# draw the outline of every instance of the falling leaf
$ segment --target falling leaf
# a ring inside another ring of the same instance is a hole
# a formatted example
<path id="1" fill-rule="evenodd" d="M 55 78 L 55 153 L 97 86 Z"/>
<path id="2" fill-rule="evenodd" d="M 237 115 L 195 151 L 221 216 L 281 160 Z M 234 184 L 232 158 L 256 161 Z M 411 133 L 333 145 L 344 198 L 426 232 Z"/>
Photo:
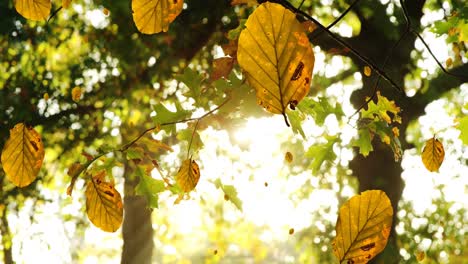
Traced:
<path id="1" fill-rule="evenodd" d="M 193 160 L 192 159 L 188 159 L 183 162 L 183 163 L 176 176 L 176 179 L 177 183 L 184 192 L 189 192 L 193 190 L 196 186 L 199 180 L 200 176 L 200 172 L 198 164 Z"/>
<path id="2" fill-rule="evenodd" d="M 449 68 L 453 65 L 453 60 L 450 56 L 446 61 L 446 67 Z"/>
<path id="3" fill-rule="evenodd" d="M 292 153 L 288 151 L 288 152 L 285 153 L 285 161 L 288 163 L 292 163 L 293 159 L 293 155 Z"/>
<path id="4" fill-rule="evenodd" d="M 71 0 L 62 0 L 62 8 L 66 9 L 70 6 L 71 2 Z"/>
<path id="5" fill-rule="evenodd" d="M 439 169 L 444 159 L 445 151 L 444 153 L 444 148 L 442 144 L 439 140 L 434 137 L 426 141 L 425 145 L 423 149 L 421 157 L 422 157 L 422 161 L 426 168 L 431 172 L 438 172 Z"/>
<path id="6" fill-rule="evenodd" d="M 213 61 L 213 70 L 211 75 L 211 79 L 214 80 L 220 79 L 221 77 L 228 78 L 229 75 L 234 65 L 234 58 L 230 57 L 222 57 L 214 60 Z"/>
<path id="7" fill-rule="evenodd" d="M 296 18 L 295 14 L 282 6 L 274 3 L 267 2 L 260 5 L 249 17 L 246 24 L 239 37 L 237 58 L 240 66 L 245 71 L 248 82 L 256 89 L 257 103 L 265 108 L 268 112 L 285 115 L 285 120 L 288 125 L 285 112 L 288 106 L 294 108 L 309 92 L 313 68 L 315 59 L 310 42 L 301 24 Z"/>
<path id="8" fill-rule="evenodd" d="M 82 91 L 80 87 L 75 87 L 72 89 L 71 96 L 72 94 L 72 99 L 74 102 L 78 102 L 80 100 L 82 93 Z"/>
<path id="9" fill-rule="evenodd" d="M 289 231 L 289 235 L 293 235 L 294 233 L 294 228 L 290 228 Z"/>
<path id="10" fill-rule="evenodd" d="M 137 28 L 141 33 L 148 34 L 153 34 L 161 32 L 161 31 L 165 32 L 169 29 L 169 24 L 173 22 L 175 18 L 179 15 L 182 10 L 184 1 L 182 0 L 132 0 L 133 19 Z"/>
<path id="11" fill-rule="evenodd" d="M 418 262 L 422 262 L 425 258 L 425 252 L 423 251 L 417 251 L 415 254 L 416 258 Z"/>
<path id="12" fill-rule="evenodd" d="M 371 68 L 369 66 L 365 66 L 364 69 L 364 75 L 368 77 L 371 76 Z"/>
<path id="13" fill-rule="evenodd" d="M 393 209 L 389 199 L 385 193 L 379 190 L 370 190 L 354 196 L 345 203 L 340 209 L 335 229 L 336 231 L 336 236 L 332 244 L 335 256 L 339 259 L 339 263 L 351 263 L 355 264 L 362 263 L 366 263 L 385 248 L 390 232 L 392 224 Z"/>
<path id="14" fill-rule="evenodd" d="M 14 128 L 10 130 L 10 136 L 3 148 L 1 156 L 1 163 L 8 179 L 19 187 L 25 187 L 35 180 L 42 165 L 44 157 L 44 147 L 39 133 L 31 127 L 28 127 L 22 123 L 17 123 Z"/>
<path id="15" fill-rule="evenodd" d="M 86 209 L 88 217 L 95 226 L 107 232 L 115 232 L 121 225 L 123 217 L 123 206 L 120 193 L 114 188 L 114 184 L 105 181 L 104 176 L 105 178 L 106 173 L 105 171 L 101 171 L 88 180 L 85 193 L 86 199 Z"/>
<path id="16" fill-rule="evenodd" d="M 103 8 L 103 14 L 106 16 L 108 16 L 110 13 L 109 9 L 105 8 Z"/>
<path id="17" fill-rule="evenodd" d="M 37 21 L 46 20 L 50 13 L 51 5 L 51 1 L 49 0 L 15 0 L 14 2 L 17 12 L 23 16 L 24 18 Z"/>
<path id="18" fill-rule="evenodd" d="M 214 255 L 217 255 L 218 254 L 218 250 L 216 248 L 213 252 Z"/>
<path id="19" fill-rule="evenodd" d="M 49 100 L 49 94 L 48 93 L 44 93 L 43 98 L 46 102 L 47 101 Z"/>

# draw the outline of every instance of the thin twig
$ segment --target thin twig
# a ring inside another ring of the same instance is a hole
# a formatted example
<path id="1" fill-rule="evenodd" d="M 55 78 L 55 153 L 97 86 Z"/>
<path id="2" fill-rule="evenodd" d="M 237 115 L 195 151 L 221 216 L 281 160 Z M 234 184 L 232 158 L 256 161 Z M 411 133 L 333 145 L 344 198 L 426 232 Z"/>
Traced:
<path id="1" fill-rule="evenodd" d="M 341 15 L 325 28 L 329 30 L 334 26 L 356 5 L 360 0 L 355 0 Z M 312 40 L 316 38 L 321 35 L 321 34 L 326 31 L 316 31 L 315 30 L 316 34 L 312 34 L 312 35 L 310 38 L 310 40 Z"/>
<path id="2" fill-rule="evenodd" d="M 406 23 L 407 31 L 408 29 L 412 33 L 421 41 L 432 57 L 442 71 L 447 74 L 457 78 L 463 81 L 467 81 L 468 80 L 468 76 L 460 75 L 449 72 L 439 61 L 436 57 L 434 53 L 432 51 L 429 46 L 419 33 L 412 27 L 410 17 L 403 0 L 399 0 L 401 7 L 402 7 Z"/>
<path id="3" fill-rule="evenodd" d="M 190 151 L 192 144 L 194 136 L 197 130 L 200 119 L 199 118 L 196 122 L 195 126 L 192 132 L 191 138 L 189 143 L 187 151 L 187 155 L 186 159 L 190 158 L 189 157 Z"/>
<path id="4" fill-rule="evenodd" d="M 382 70 L 371 60 L 365 56 L 360 54 L 360 52 L 355 49 L 346 42 L 339 37 L 318 21 L 308 14 L 296 8 L 290 3 L 286 0 L 276 0 L 276 2 L 291 10 L 296 13 L 301 15 L 307 19 L 313 22 L 321 29 L 327 32 L 328 35 L 334 40 L 341 45 L 349 49 L 352 54 L 371 67 L 372 70 L 380 75 L 396 89 L 401 92 L 403 92 L 402 88 L 397 85 L 386 73 Z"/>
<path id="5" fill-rule="evenodd" d="M 49 23 L 49 22 L 52 18 L 56 16 L 57 13 L 61 10 L 62 10 L 63 6 L 60 6 L 60 7 L 56 9 L 56 10 L 52 12 L 51 16 L 48 18 L 47 23 Z"/>

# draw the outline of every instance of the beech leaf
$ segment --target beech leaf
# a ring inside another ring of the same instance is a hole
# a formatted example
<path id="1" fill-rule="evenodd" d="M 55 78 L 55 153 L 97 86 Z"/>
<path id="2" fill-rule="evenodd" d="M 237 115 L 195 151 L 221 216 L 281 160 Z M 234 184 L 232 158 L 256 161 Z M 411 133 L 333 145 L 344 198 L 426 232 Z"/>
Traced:
<path id="1" fill-rule="evenodd" d="M 425 145 L 423 149 L 421 157 L 422 157 L 422 161 L 426 168 L 431 172 L 438 172 L 439 169 L 444 159 L 445 154 L 443 145 L 442 144 L 439 140 L 434 137 L 426 141 Z"/>
<path id="2" fill-rule="evenodd" d="M 51 1 L 49 0 L 15 0 L 14 3 L 17 12 L 27 19 L 38 21 L 46 20 L 50 13 L 51 5 Z"/>
<path id="3" fill-rule="evenodd" d="M 392 224 L 393 210 L 389 199 L 383 191 L 377 190 L 370 190 L 354 196 L 350 199 L 340 208 L 337 222 L 335 228 L 336 232 L 336 236 L 332 243 L 334 253 L 340 263 L 351 263 L 355 264 L 362 263 L 366 263 L 373 258 L 384 249 L 387 243 Z"/>
<path id="4" fill-rule="evenodd" d="M 123 208 L 122 199 L 120 193 L 114 188 L 114 184 L 110 182 L 106 182 L 104 178 L 106 174 L 104 170 L 99 172 L 88 180 L 85 193 L 86 199 L 86 211 L 89 219 L 95 226 L 107 232 L 115 232 L 121 225 L 123 217 Z"/>
<path id="5" fill-rule="evenodd" d="M 237 58 L 240 66 L 245 72 L 248 82 L 256 89 L 257 103 L 265 108 L 268 112 L 284 115 L 287 125 L 286 110 L 289 105 L 293 109 L 308 94 L 315 60 L 311 45 L 302 25 L 296 18 L 295 14 L 279 4 L 267 2 L 260 5 L 249 17 L 246 24 L 239 37 Z"/>
<path id="6" fill-rule="evenodd" d="M 10 130 L 10 135 L 3 148 L 1 156 L 1 163 L 8 179 L 19 187 L 25 187 L 35 180 L 41 168 L 44 157 L 44 147 L 39 133 L 31 127 L 29 127 L 22 123 L 17 123 L 14 128 Z"/>
<path id="7" fill-rule="evenodd" d="M 169 26 L 180 13 L 183 7 L 183 0 L 132 0 L 133 19 L 137 28 L 141 33 L 148 34 L 153 34 L 161 32 L 165 32 L 168 30 Z"/>
<path id="8" fill-rule="evenodd" d="M 198 164 L 193 160 L 192 159 L 188 159 L 184 161 L 183 161 L 182 165 L 179 170 L 176 176 L 176 181 L 178 185 L 179 185 L 183 192 L 189 192 L 193 190 L 196 186 L 199 180 L 200 176 L 200 172 Z"/>

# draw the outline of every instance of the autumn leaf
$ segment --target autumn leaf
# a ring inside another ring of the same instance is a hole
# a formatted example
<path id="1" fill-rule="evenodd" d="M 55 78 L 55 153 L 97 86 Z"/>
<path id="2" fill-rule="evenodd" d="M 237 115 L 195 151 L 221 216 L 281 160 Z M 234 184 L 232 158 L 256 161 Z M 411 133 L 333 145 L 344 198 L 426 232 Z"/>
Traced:
<path id="1" fill-rule="evenodd" d="M 229 75 L 234 65 L 234 58 L 230 57 L 222 57 L 213 60 L 213 70 L 211 75 L 211 79 L 214 80 L 220 79 L 221 77 L 228 78 Z"/>
<path id="2" fill-rule="evenodd" d="M 359 129 L 358 134 L 359 136 L 357 140 L 355 141 L 354 146 L 359 147 L 359 153 L 363 155 L 365 157 L 367 157 L 372 150 L 373 152 L 372 140 L 372 136 L 369 130 L 370 129 Z"/>
<path id="3" fill-rule="evenodd" d="M 439 169 L 444 159 L 445 151 L 444 153 L 444 148 L 442 144 L 439 140 L 434 137 L 426 141 L 425 145 L 423 149 L 421 157 L 422 157 L 422 161 L 426 168 L 431 172 L 438 172 Z"/>
<path id="4" fill-rule="evenodd" d="M 188 159 L 184 161 L 183 161 L 182 165 L 179 170 L 176 176 L 176 181 L 177 183 L 184 192 L 189 192 L 193 190 L 196 186 L 199 180 L 200 176 L 200 172 L 198 164 L 193 160 L 192 159 Z"/>
<path id="5" fill-rule="evenodd" d="M 385 193 L 379 190 L 370 190 L 354 196 L 345 203 L 339 210 L 339 214 L 335 228 L 336 232 L 336 236 L 332 243 L 334 253 L 340 263 L 366 263 L 373 258 L 385 248 L 390 232 L 392 224 L 393 210 L 389 199 Z"/>
<path id="6" fill-rule="evenodd" d="M 79 175 L 86 167 L 81 164 L 82 163 L 76 162 L 69 167 L 67 173 L 71 178 L 71 182 L 69 186 L 67 188 L 67 195 L 71 196 L 76 181 Z"/>
<path id="7" fill-rule="evenodd" d="M 371 68 L 369 66 L 365 66 L 364 69 L 364 75 L 368 77 L 371 76 Z"/>
<path id="8" fill-rule="evenodd" d="M 257 0 L 232 0 L 231 3 L 232 6 L 244 4 L 248 4 L 246 5 L 251 6 L 257 5 Z"/>
<path id="9" fill-rule="evenodd" d="M 260 5 L 249 17 L 246 24 L 239 37 L 237 58 L 240 66 L 245 72 L 248 82 L 256 89 L 257 103 L 265 108 L 268 112 L 284 115 L 287 125 L 286 110 L 289 105 L 293 109 L 308 93 L 315 59 L 310 42 L 301 24 L 296 18 L 295 14 L 278 4 L 267 2 Z"/>
<path id="10" fill-rule="evenodd" d="M 8 179 L 19 187 L 25 187 L 35 180 L 41 168 L 44 157 L 44 147 L 39 133 L 31 127 L 27 127 L 24 123 L 17 123 L 14 128 L 10 130 L 10 135 L 3 148 L 1 156 L 1 163 Z"/>
<path id="11" fill-rule="evenodd" d="M 15 0 L 14 2 L 17 12 L 23 16 L 24 18 L 37 21 L 46 20 L 50 13 L 51 5 L 51 1 L 49 0 Z"/>
<path id="12" fill-rule="evenodd" d="M 288 152 L 285 153 L 285 161 L 288 163 L 292 163 L 293 159 L 293 155 L 292 153 L 288 151 Z"/>
<path id="13" fill-rule="evenodd" d="M 401 117 L 399 116 L 400 108 L 396 105 L 394 101 L 389 101 L 386 97 L 381 95 L 379 91 L 377 93 L 377 104 L 373 101 L 369 102 L 367 110 L 363 109 L 361 111 L 361 118 L 379 119 L 386 122 L 387 124 L 391 124 L 392 122 L 401 123 Z M 389 114 L 390 112 L 393 116 L 393 119 Z"/>
<path id="14" fill-rule="evenodd" d="M 62 6 L 65 10 L 66 9 L 70 6 L 71 2 L 71 0 L 62 0 Z"/>
<path id="15" fill-rule="evenodd" d="M 106 173 L 104 170 L 89 179 L 87 183 L 85 195 L 86 197 L 86 211 L 89 219 L 95 226 L 107 232 L 114 232 L 121 226 L 123 215 L 123 208 L 122 199 L 120 193 L 114 188 L 114 184 L 104 180 Z"/>
<path id="16" fill-rule="evenodd" d="M 173 22 L 175 18 L 179 15 L 182 10 L 184 1 L 182 0 L 132 0 L 133 19 L 137 28 L 141 33 L 148 34 L 153 34 L 161 32 L 165 32 L 169 29 L 169 24 Z"/>
<path id="17" fill-rule="evenodd" d="M 80 99 L 82 95 L 82 91 L 80 87 L 75 87 L 72 89 L 71 96 L 72 94 L 72 99 L 74 102 L 78 102 Z"/>

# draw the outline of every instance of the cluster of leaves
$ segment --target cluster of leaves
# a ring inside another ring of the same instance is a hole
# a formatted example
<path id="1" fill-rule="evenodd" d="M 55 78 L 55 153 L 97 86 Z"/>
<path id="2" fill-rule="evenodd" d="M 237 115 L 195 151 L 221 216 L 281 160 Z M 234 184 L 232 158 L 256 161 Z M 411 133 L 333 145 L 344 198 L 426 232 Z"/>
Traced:
<path id="1" fill-rule="evenodd" d="M 231 105 L 228 109 L 236 108 L 247 89 L 234 89 L 233 85 L 239 88 L 243 86 L 232 73 L 233 66 L 238 63 L 251 87 L 255 89 L 258 104 L 270 113 L 283 115 L 287 126 L 291 124 L 293 131 L 305 137 L 301 124 L 306 116 L 311 116 L 318 125 L 323 125 L 326 116 L 331 113 L 340 118 L 345 115 L 341 108 L 333 106 L 324 98 L 312 99 L 308 97 L 314 64 L 314 54 L 303 25 L 297 19 L 295 14 L 281 5 L 267 2 L 257 7 L 235 36 L 233 52 L 226 52 L 229 56 L 214 60 L 212 80 L 222 79 L 215 83 L 217 91 L 201 89 L 202 78 L 189 68 L 176 79 L 188 87 L 187 96 L 196 99 L 202 107 L 207 107 L 214 102 L 219 106 L 198 118 L 192 118 L 192 111 L 186 110 L 179 104 L 174 105 L 177 111 L 173 112 L 160 103 L 154 106 L 154 127 L 147 130 L 134 140 L 120 148 L 101 149 L 94 155 L 83 153 L 85 161 L 71 164 L 68 173 L 72 179 L 67 192 L 71 195 L 76 179 L 83 174 L 86 180 L 86 211 L 91 222 L 104 231 L 115 232 L 122 223 L 123 209 L 121 194 L 115 189 L 111 168 L 118 165 L 118 161 L 107 154 L 121 153 L 126 160 L 134 163 L 139 182 L 135 189 L 136 194 L 145 196 L 150 207 L 158 208 L 158 194 L 167 190 L 178 196 L 176 203 L 197 187 L 201 175 L 199 165 L 189 154 L 203 146 L 197 130 L 202 119 L 211 115 L 222 106 Z M 353 263 L 366 263 L 384 249 L 391 229 L 393 212 L 389 199 L 382 191 L 372 190 L 353 197 L 341 207 L 336 225 L 336 237 L 333 243 L 334 252 L 340 262 Z M 358 125 L 358 138 L 354 142 L 362 155 L 367 156 L 373 150 L 372 141 L 376 136 L 393 150 L 396 162 L 401 159 L 402 153 L 397 124 L 401 124 L 400 107 L 377 92 L 375 102 L 370 100 L 366 109 L 361 109 Z M 8 178 L 18 187 L 27 186 L 36 178 L 44 158 L 44 148 L 39 134 L 32 128 L 20 123 L 13 128 L 2 152 L 2 164 Z M 132 0 L 132 8 L 135 25 L 141 33 L 150 34 L 167 31 L 170 24 L 182 12 L 183 0 L 142 1 Z M 159 151 L 172 151 L 171 147 L 153 138 L 150 134 L 161 130 L 168 135 L 177 133 L 179 140 L 188 141 L 187 158 L 181 162 L 181 166 L 173 179 L 165 176 L 156 159 Z M 44 20 L 50 15 L 51 0 L 25 0 L 15 2 L 16 10 L 27 19 Z M 311 168 L 314 173 L 318 171 L 325 160 L 334 160 L 333 146 L 339 141 L 339 136 L 329 136 L 325 143 L 312 146 L 307 154 L 314 157 Z M 422 154 L 423 162 L 429 171 L 438 171 L 444 157 L 443 145 L 434 138 L 427 141 Z M 237 208 L 242 209 L 242 204 L 233 185 L 223 185 L 219 179 L 215 184 Z M 456 19 L 458 41 L 465 41 L 464 30 L 467 20 Z M 72 101 L 79 101 L 83 91 L 77 87 L 72 90 Z M 191 122 L 191 126 L 182 132 L 177 130 L 176 123 Z M 220 91 L 224 94 L 215 101 L 208 101 L 209 95 Z M 293 156 L 289 151 L 285 156 L 286 162 L 292 162 Z M 155 170 L 159 172 L 161 179 L 154 179 L 151 174 Z M 468 126 L 468 121 L 463 118 L 460 123 L 461 128 Z M 251 4 L 255 1 L 233 1 L 232 4 L 246 3 Z M 64 0 L 61 7 L 66 8 L 71 2 Z M 370 67 L 364 70 L 366 77 L 371 74 Z M 465 131 L 462 137 L 466 139 Z"/>

